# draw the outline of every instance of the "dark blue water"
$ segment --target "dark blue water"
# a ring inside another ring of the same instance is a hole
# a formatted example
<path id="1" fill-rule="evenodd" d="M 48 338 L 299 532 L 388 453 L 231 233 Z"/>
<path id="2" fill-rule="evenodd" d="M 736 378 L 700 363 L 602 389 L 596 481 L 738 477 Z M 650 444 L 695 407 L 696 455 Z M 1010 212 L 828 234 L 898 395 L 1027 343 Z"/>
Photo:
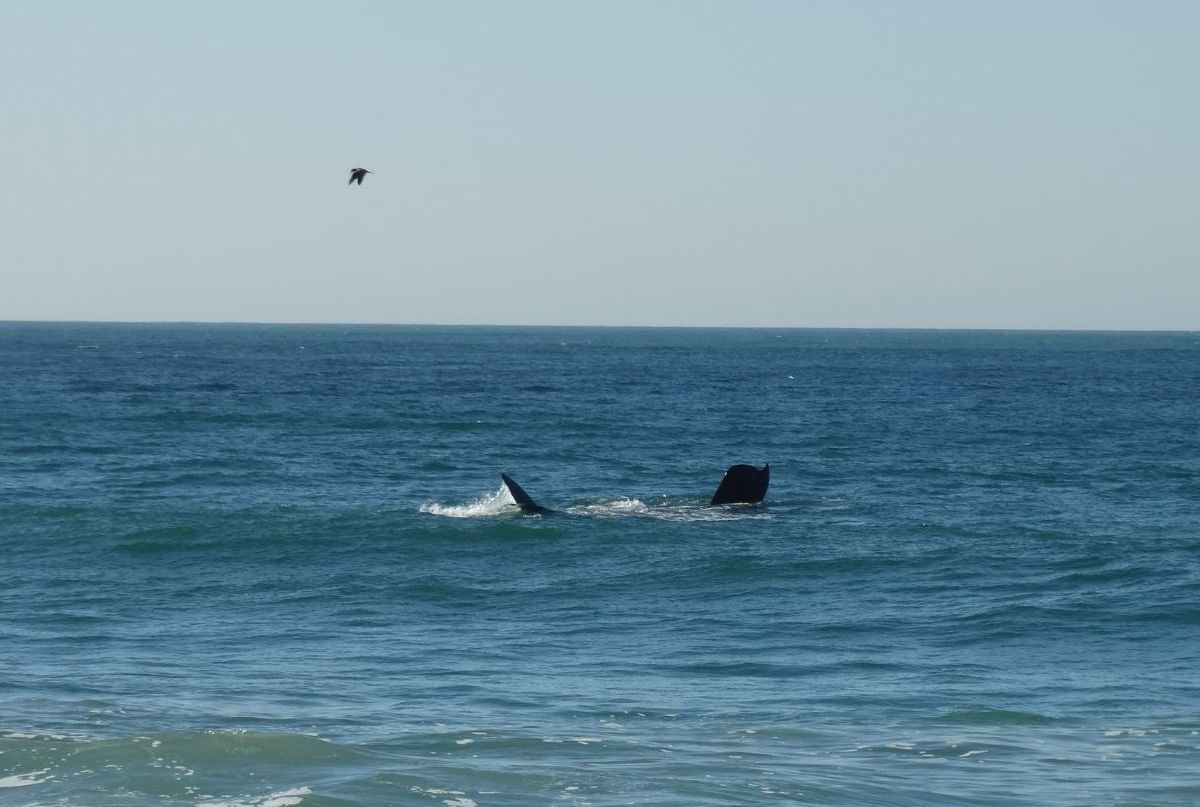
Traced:
<path id="1" fill-rule="evenodd" d="M 1200 334 L 28 324 L 0 325 L 0 805 L 273 807 L 367 805 L 1196 805 L 1200 791 Z M 771 462 L 772 485 L 763 506 L 706 507 L 725 467 Z M 500 489 L 502 471 L 559 515 L 522 516 Z"/>

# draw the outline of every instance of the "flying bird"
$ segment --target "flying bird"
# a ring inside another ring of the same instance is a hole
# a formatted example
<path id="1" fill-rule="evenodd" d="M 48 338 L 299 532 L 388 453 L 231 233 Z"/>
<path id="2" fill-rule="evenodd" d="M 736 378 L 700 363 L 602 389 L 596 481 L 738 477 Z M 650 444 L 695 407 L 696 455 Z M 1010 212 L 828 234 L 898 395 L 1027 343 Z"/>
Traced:
<path id="1" fill-rule="evenodd" d="M 351 170 L 350 177 L 348 184 L 354 184 L 356 181 L 360 187 L 367 173 L 373 173 L 365 168 L 357 167 Z"/>

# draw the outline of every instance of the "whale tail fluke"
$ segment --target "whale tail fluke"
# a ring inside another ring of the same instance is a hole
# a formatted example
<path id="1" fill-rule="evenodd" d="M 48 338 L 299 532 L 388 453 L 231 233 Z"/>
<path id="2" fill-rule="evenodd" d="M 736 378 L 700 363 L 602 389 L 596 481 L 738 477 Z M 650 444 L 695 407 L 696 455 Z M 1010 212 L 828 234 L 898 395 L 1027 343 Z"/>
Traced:
<path id="1" fill-rule="evenodd" d="M 502 472 L 501 476 L 503 484 L 508 491 L 510 495 L 521 510 L 527 513 L 542 514 L 551 513 L 552 511 L 539 505 L 525 492 L 523 488 L 507 475 Z"/>
<path id="2" fill-rule="evenodd" d="M 711 500 L 710 505 L 719 505 L 739 503 L 756 504 L 764 500 L 769 484 L 769 463 L 761 469 L 745 464 L 735 464 L 727 470 L 718 488 Z"/>

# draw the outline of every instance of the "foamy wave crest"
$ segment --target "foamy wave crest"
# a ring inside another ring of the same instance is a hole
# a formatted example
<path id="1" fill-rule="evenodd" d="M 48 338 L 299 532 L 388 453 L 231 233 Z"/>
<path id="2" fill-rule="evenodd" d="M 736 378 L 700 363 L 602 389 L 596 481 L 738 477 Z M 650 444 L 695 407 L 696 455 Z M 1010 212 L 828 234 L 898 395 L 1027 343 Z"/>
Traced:
<path id="1" fill-rule="evenodd" d="M 613 500 L 604 500 L 589 504 L 567 508 L 565 512 L 572 515 L 598 517 L 640 517 L 675 522 L 687 522 L 738 521 L 750 519 L 769 519 L 771 515 L 758 506 L 713 507 L 698 505 L 672 503 L 650 504 L 631 497 Z"/>
<path id="2" fill-rule="evenodd" d="M 50 781 L 53 777 L 49 776 L 50 770 L 46 769 L 28 773 L 9 776 L 0 778 L 0 788 L 9 788 L 24 787 L 44 783 Z"/>
<path id="3" fill-rule="evenodd" d="M 648 513 L 650 509 L 647 504 L 637 499 L 627 498 L 603 501 L 577 507 L 568 508 L 567 512 L 584 515 L 605 516 L 640 515 Z"/>
<path id="4" fill-rule="evenodd" d="M 199 803 L 204 807 L 295 807 L 303 803 L 303 797 L 311 794 L 311 789 L 307 787 L 300 787 L 245 801 L 215 801 L 203 800 Z"/>
<path id="5" fill-rule="evenodd" d="M 501 486 L 499 490 L 489 494 L 478 500 L 460 505 L 443 505 L 435 503 L 427 503 L 420 506 L 419 512 L 442 516 L 458 518 L 470 518 L 494 516 L 510 511 L 517 505 L 505 487 Z"/>
<path id="6" fill-rule="evenodd" d="M 648 508 L 644 515 L 666 521 L 677 522 L 713 522 L 755 520 L 770 520 L 770 514 L 758 505 L 740 505 L 721 507 L 695 505 L 677 506 L 671 506 Z"/>

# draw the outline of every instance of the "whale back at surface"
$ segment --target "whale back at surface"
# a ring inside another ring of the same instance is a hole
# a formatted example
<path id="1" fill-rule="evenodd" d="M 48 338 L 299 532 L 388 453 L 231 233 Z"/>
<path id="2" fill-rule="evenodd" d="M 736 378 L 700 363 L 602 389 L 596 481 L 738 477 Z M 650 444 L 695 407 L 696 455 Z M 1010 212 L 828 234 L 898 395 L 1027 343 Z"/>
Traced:
<path id="1" fill-rule="evenodd" d="M 758 504 L 764 499 L 769 485 L 769 464 L 760 469 L 748 464 L 735 464 L 727 470 L 717 490 L 712 497 L 709 505 L 744 504 Z M 536 503 L 518 483 L 506 474 L 501 473 L 502 481 L 509 494 L 520 509 L 526 513 L 545 514 L 555 512 Z"/>

